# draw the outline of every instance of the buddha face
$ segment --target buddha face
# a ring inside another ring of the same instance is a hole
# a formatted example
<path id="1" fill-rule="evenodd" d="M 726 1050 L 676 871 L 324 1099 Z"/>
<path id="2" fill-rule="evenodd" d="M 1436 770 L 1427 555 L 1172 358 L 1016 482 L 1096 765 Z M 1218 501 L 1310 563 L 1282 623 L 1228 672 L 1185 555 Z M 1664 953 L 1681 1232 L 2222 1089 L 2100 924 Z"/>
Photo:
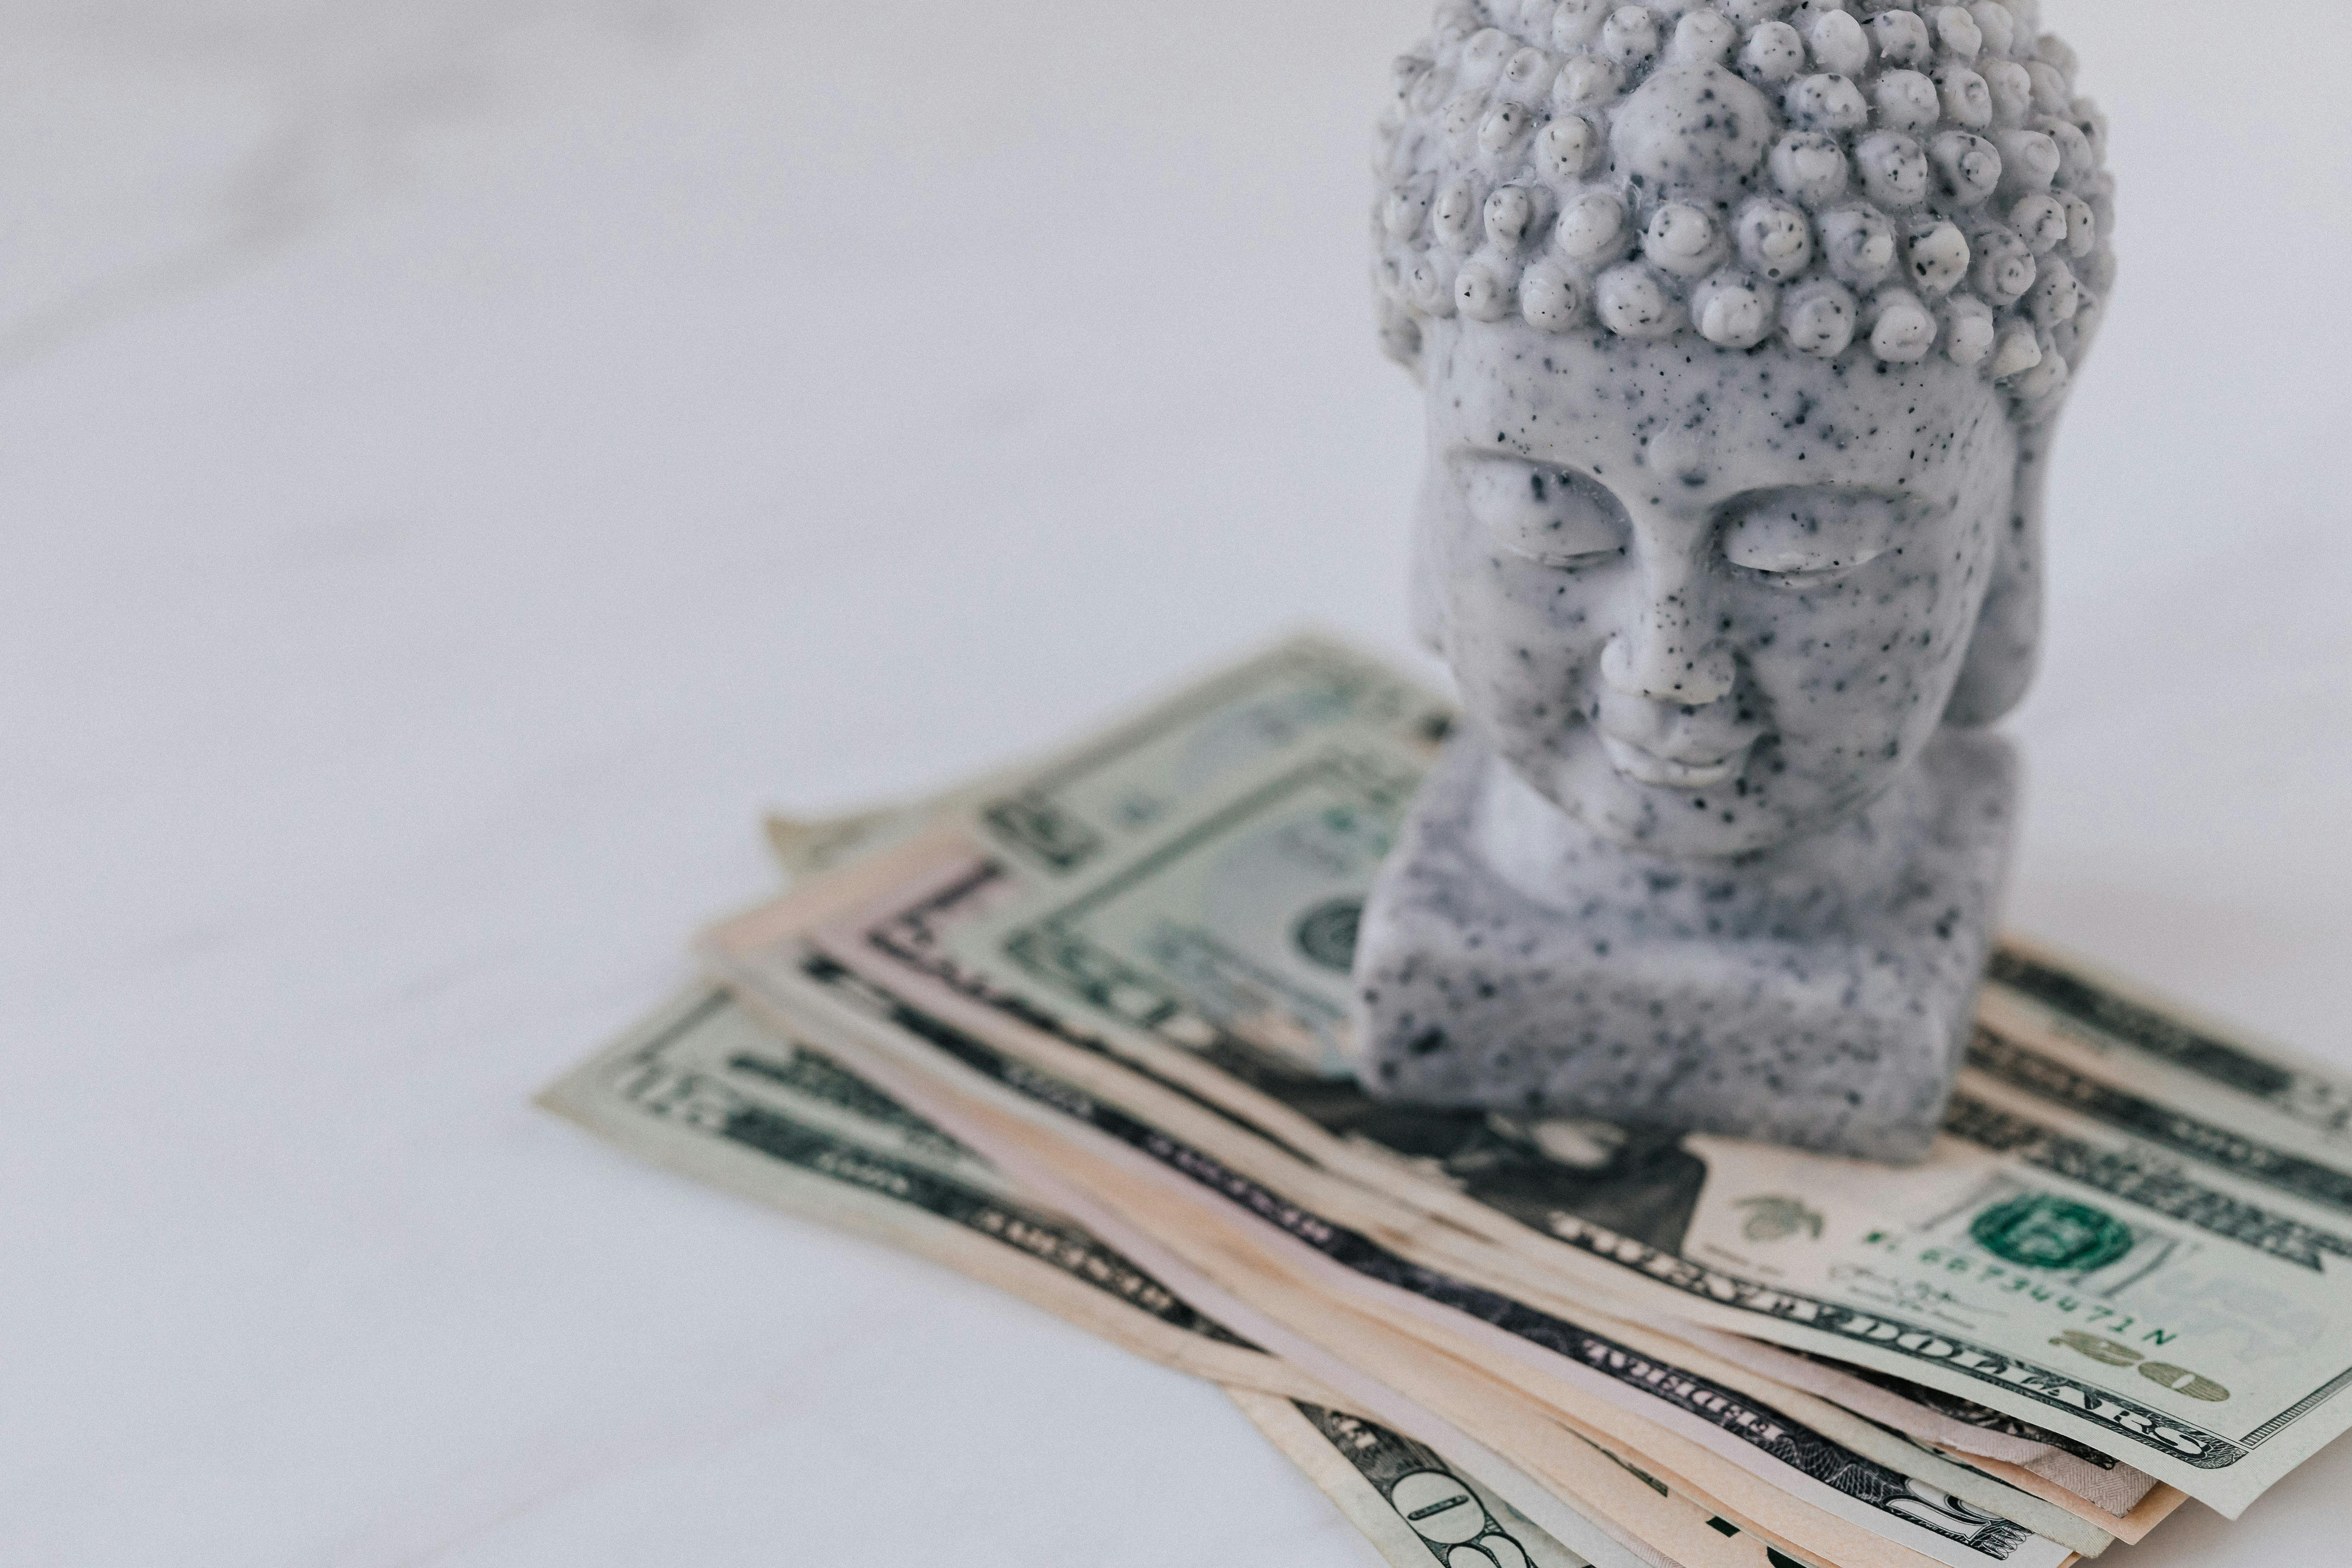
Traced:
<path id="1" fill-rule="evenodd" d="M 1469 716 L 1522 782 L 1607 839 L 1674 857 L 1728 857 L 1766 847 L 1824 828 L 1893 784 L 1939 724 L 2012 514 L 2019 448 L 2000 395 L 1979 374 L 1935 359 L 1897 366 L 1854 355 L 1826 363 L 1777 343 L 1747 352 L 1715 348 L 1687 332 L 1659 342 L 1454 320 L 1431 324 L 1423 352 L 1431 458 L 1417 520 L 1424 622 L 1442 643 Z"/>

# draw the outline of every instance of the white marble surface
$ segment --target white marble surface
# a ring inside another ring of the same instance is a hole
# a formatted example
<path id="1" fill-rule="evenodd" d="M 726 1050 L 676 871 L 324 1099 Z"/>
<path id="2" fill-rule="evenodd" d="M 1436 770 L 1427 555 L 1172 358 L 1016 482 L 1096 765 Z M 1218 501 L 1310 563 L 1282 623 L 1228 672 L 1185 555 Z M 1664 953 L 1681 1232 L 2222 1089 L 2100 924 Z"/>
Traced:
<path id="1" fill-rule="evenodd" d="M 692 922 L 766 887 L 752 815 L 922 788 L 994 761 L 1302 617 L 1401 651 L 1416 397 L 1376 353 L 1362 274 L 1365 131 L 1388 57 L 1421 31 L 1420 0 L 1161 7 L 782 6 L 729 0 L 29 0 L 0 10 L 0 1046 L 10 1090 L 0 1142 L 0 1562 L 42 1564 L 1354 1563 L 1370 1554 L 1218 1398 L 948 1276 L 635 1166 L 526 1106 L 528 1093 L 666 989 Z M 2053 498 L 2050 661 L 2018 723 L 2032 773 L 2018 921 L 2352 1069 L 2337 994 L 2352 914 L 2346 778 L 2352 773 L 2352 510 L 2343 499 L 2340 369 L 2352 344 L 2336 269 L 2352 229 L 2337 85 L 2352 15 L 2319 0 L 2265 6 L 2262 45 L 2170 27 L 2216 12 L 2152 0 L 2049 0 L 2113 114 L 2126 275 L 2069 423 Z M 2329 1561 L 2352 1455 L 2339 1444 L 2231 1528 L 2195 1510 L 2128 1559 L 2143 1566 Z"/>

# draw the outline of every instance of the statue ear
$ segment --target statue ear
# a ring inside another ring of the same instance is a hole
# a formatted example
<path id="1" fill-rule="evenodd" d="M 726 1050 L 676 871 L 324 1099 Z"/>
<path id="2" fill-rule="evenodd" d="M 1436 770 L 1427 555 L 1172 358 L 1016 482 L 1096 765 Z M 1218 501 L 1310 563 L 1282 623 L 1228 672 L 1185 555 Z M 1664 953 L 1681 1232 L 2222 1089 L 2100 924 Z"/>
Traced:
<path id="1" fill-rule="evenodd" d="M 1425 339 L 1420 323 L 1408 310 L 1381 291 L 1376 279 L 1374 303 L 1381 350 L 1385 356 L 1407 369 L 1418 384 L 1423 380 L 1422 362 Z"/>
<path id="2" fill-rule="evenodd" d="M 1441 458 L 1433 453 L 1428 459 L 1411 528 L 1409 604 L 1412 632 L 1417 641 L 1440 658 L 1446 658 L 1446 591 L 1438 487 Z"/>
<path id="3" fill-rule="evenodd" d="M 2043 502 L 2052 431 L 2049 421 L 2022 434 L 2011 518 L 1997 553 L 1993 573 L 1958 678 L 1944 712 L 1944 722 L 1963 727 L 1989 726 L 2008 713 L 2020 702 L 2037 668 L 2042 621 L 2043 580 L 2042 535 Z"/>

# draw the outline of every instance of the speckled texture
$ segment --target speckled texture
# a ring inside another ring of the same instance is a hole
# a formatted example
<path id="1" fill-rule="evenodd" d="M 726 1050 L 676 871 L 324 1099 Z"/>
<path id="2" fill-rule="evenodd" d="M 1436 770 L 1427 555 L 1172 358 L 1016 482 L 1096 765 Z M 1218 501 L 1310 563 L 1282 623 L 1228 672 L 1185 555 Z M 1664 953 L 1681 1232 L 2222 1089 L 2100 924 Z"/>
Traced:
<path id="1" fill-rule="evenodd" d="M 1368 1088 L 1414 1100 L 1675 1126 L 1902 1163 L 1926 1154 L 1956 1072 L 2009 847 L 2017 779 L 2009 744 L 1983 732 L 1945 731 L 1895 790 L 1821 836 L 1732 861 L 1680 861 L 1627 848 L 1583 830 L 1529 792 L 1472 733 L 1454 741 L 1423 794 L 1400 848 L 1384 868 L 1359 941 L 1358 969 L 1365 1007 Z M 1516 876 L 1496 870 L 1495 851 L 1506 853 Z"/>
<path id="2" fill-rule="evenodd" d="M 1520 320 L 1556 332 L 1592 324 L 1630 340 L 1687 334 L 1727 348 L 1777 342 L 1811 354 L 1907 363 L 1936 356 L 2002 384 L 2027 419 L 2054 415 L 2088 348 L 2115 274 L 2105 117 L 2075 87 L 2074 52 L 2040 27 L 2038 0 L 1977 0 L 1969 6 L 1832 0 L 1722 0 L 1720 6 L 1588 0 L 1444 0 L 1421 48 L 1400 58 L 1375 149 L 1374 274 L 1385 345 L 1411 365 L 1432 321 Z"/>
<path id="3" fill-rule="evenodd" d="M 1951 1042 L 1988 939 L 2008 837 L 2009 784 L 1963 789 L 1999 747 L 1948 724 L 1966 692 L 2020 692 L 2032 668 L 2038 556 L 2030 471 L 2042 448 L 1985 380 L 1948 363 L 1829 362 L 1773 342 L 1749 350 L 1457 321 L 1435 324 L 1424 345 L 1431 460 L 1416 521 L 1421 627 L 1452 665 L 1465 712 L 1465 754 L 1491 760 L 1480 811 L 1470 812 L 1458 764 L 1413 807 L 1403 861 L 1375 889 L 1358 959 L 1363 1078 L 1374 1091 L 1426 1100 L 1633 1118 L 1893 1159 L 1918 1157 L 1957 1066 Z M 1920 773 L 1932 752 L 1953 778 Z"/>
<path id="4" fill-rule="evenodd" d="M 1847 12 L 1842 0 L 1743 0 L 1645 7 L 1584 0 L 1447 0 L 1423 50 L 1403 59 L 1378 144 L 1374 243 L 1384 345 L 1424 387 L 1430 462 L 1415 520 L 1416 629 L 1452 666 L 1485 783 L 1473 813 L 1456 764 L 1412 812 L 1404 859 L 1375 889 L 1358 960 L 1362 1076 L 1373 1090 L 1444 1102 L 1627 1117 L 1896 1159 L 1918 1156 L 1956 1066 L 1951 1047 L 1995 913 L 2013 789 L 2000 744 L 1960 732 L 2001 718 L 2030 683 L 2041 638 L 2041 506 L 2053 427 L 2115 276 L 2103 121 L 2074 89 L 2074 59 L 2026 0 Z"/>
<path id="5" fill-rule="evenodd" d="M 1973 635 L 1999 583 L 2037 580 L 2038 552 L 2017 491 L 2021 438 L 1991 387 L 1950 364 L 1872 365 L 1824 362 L 1771 344 L 1749 352 L 1452 321 L 1433 331 L 1427 352 L 1429 466 L 1415 522 L 1423 629 L 1450 663 L 1470 721 L 1537 791 L 1610 836 L 1672 856 L 1731 856 L 1818 830 L 1885 790 L 1941 722 L 1970 656 L 2031 660 L 2032 649 Z M 2022 689 L 2025 668 L 1984 679 Z"/>

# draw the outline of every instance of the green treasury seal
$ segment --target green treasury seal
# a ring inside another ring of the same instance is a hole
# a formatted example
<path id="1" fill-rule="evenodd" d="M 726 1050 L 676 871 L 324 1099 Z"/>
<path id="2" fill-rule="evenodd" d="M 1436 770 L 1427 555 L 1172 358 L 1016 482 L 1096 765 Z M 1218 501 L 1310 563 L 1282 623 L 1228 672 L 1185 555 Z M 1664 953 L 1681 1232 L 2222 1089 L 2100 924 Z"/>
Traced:
<path id="1" fill-rule="evenodd" d="M 2098 1208 L 2045 1194 L 2026 1194 L 1986 1209 L 1972 1221 L 1969 1231 L 1977 1243 L 2006 1261 L 2032 1268 L 2088 1273 L 2115 1261 L 2131 1249 L 2135 1236 L 2126 1225 Z"/>

